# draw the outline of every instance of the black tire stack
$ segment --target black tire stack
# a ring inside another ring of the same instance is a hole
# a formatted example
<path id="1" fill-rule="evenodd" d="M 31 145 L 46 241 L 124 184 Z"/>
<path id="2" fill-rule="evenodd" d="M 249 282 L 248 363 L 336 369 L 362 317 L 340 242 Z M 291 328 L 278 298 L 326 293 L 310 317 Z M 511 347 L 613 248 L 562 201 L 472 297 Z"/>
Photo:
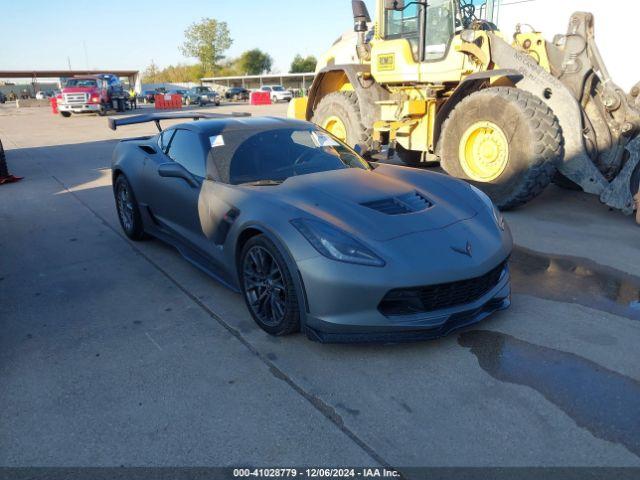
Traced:
<path id="1" fill-rule="evenodd" d="M 8 168 L 6 160 L 6 157 L 2 143 L 1 139 L 0 142 L 0 179 L 5 178 L 9 176 Z"/>

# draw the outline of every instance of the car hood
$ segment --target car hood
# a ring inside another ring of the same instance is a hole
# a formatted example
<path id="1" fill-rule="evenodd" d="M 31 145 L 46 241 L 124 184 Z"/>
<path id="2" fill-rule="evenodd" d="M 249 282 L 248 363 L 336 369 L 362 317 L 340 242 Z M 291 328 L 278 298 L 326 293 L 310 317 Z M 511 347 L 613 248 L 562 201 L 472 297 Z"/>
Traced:
<path id="1" fill-rule="evenodd" d="M 369 171 L 355 168 L 339 170 L 292 177 L 277 188 L 282 195 L 281 199 L 290 205 L 336 226 L 361 238 L 377 241 L 384 241 L 414 233 L 445 228 L 458 222 L 472 218 L 477 214 L 471 203 L 448 185 L 448 177 L 422 172 L 414 178 L 399 178 L 393 175 L 393 170 L 383 169 Z M 399 204 L 408 205 L 415 207 L 408 212 L 397 208 Z"/>

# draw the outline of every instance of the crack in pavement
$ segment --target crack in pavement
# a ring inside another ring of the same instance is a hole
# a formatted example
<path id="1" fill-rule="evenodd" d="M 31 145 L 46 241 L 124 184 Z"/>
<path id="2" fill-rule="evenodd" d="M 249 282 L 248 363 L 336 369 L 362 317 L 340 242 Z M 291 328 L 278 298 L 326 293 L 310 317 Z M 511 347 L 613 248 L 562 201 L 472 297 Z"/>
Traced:
<path id="1" fill-rule="evenodd" d="M 118 237 L 127 243 L 132 250 L 149 263 L 210 317 L 225 329 L 243 345 L 263 363 L 274 377 L 284 382 L 298 394 L 306 400 L 322 415 L 332 423 L 344 434 L 355 443 L 368 455 L 381 466 L 390 469 L 395 468 L 345 424 L 343 419 L 336 409 L 319 397 L 307 391 L 274 363 L 247 339 L 243 336 L 241 332 L 229 324 L 187 289 L 168 272 L 130 241 L 87 203 L 83 200 L 61 180 L 49 172 L 52 178 L 69 194 L 79 203 L 96 217 L 99 221 L 113 232 Z"/>

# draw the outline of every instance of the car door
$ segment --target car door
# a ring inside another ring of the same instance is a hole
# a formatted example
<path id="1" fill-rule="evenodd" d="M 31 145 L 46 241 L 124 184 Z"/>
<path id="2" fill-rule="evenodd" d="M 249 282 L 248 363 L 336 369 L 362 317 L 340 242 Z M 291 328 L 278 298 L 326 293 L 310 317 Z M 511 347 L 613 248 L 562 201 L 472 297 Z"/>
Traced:
<path id="1" fill-rule="evenodd" d="M 199 201 L 206 171 L 206 151 L 201 136 L 193 131 L 185 129 L 175 129 L 174 134 L 170 129 L 163 134 L 171 138 L 161 137 L 161 142 L 169 140 L 167 146 L 147 162 L 147 172 L 153 179 L 153 187 L 149 193 L 149 207 L 155 218 L 166 232 L 204 253 L 208 250 L 208 243 L 203 232 Z"/>

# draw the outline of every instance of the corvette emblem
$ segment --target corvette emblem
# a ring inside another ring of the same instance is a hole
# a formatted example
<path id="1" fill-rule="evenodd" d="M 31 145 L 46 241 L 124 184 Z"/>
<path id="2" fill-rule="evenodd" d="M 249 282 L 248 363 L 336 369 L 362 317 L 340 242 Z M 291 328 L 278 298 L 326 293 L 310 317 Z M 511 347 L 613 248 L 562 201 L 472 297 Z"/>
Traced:
<path id="1" fill-rule="evenodd" d="M 454 252 L 459 253 L 463 255 L 465 255 L 471 258 L 473 254 L 473 250 L 472 245 L 468 240 L 464 248 L 453 246 L 450 247 Z"/>

